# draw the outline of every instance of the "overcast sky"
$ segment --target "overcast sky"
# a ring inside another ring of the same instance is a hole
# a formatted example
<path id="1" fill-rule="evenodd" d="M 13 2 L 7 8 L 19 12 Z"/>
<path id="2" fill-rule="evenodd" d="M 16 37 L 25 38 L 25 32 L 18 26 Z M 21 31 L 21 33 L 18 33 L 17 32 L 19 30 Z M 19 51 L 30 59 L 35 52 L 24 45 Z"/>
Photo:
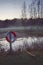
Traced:
<path id="1" fill-rule="evenodd" d="M 31 0 L 0 0 L 0 19 L 4 20 L 2 19 L 7 19 L 20 18 L 21 16 L 21 11 L 23 4 L 24 1 L 26 1 L 27 9 L 28 7 L 28 6 L 31 2 Z"/>

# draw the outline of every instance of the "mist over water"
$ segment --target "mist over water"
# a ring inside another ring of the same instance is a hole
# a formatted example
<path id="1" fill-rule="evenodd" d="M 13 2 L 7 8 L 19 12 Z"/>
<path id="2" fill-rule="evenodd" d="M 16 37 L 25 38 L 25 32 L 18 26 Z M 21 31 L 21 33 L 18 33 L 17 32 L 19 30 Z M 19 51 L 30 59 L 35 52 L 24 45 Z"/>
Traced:
<path id="1" fill-rule="evenodd" d="M 30 37 L 26 38 L 17 38 L 15 42 L 12 43 L 12 48 L 15 52 L 16 51 L 20 48 L 22 51 L 22 49 L 26 49 L 26 48 L 31 46 L 31 45 L 35 43 L 39 44 L 43 43 L 43 37 Z M 0 44 L 3 46 L 0 47 L 5 49 L 5 51 L 6 51 L 11 48 L 10 47 L 9 45 L 10 43 L 6 41 L 7 40 L 3 38 L 3 39 L 0 40 Z M 25 45 L 26 45 L 26 46 L 25 47 Z"/>

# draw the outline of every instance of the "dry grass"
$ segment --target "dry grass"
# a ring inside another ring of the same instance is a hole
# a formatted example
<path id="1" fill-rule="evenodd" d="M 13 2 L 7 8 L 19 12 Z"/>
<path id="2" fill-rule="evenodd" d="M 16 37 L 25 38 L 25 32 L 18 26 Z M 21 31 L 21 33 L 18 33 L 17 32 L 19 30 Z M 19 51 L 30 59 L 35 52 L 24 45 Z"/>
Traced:
<path id="1" fill-rule="evenodd" d="M 12 55 L 11 54 L 4 56 L 0 56 L 0 65 L 43 65 L 43 56 L 39 54 L 34 57 L 35 56 L 32 56 L 29 54 L 25 52 L 20 53 L 22 52 L 17 53 Z M 34 52 L 32 51 L 30 52 L 35 53 L 35 50 Z"/>

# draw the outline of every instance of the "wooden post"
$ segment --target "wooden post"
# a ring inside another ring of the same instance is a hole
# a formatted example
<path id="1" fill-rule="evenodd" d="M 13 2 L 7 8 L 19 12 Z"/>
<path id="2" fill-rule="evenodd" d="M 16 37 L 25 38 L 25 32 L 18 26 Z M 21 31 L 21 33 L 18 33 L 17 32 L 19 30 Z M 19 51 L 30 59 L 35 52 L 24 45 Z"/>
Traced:
<path id="1" fill-rule="evenodd" d="M 11 31 L 10 33 L 10 53 L 12 53 L 12 47 L 11 36 Z"/>

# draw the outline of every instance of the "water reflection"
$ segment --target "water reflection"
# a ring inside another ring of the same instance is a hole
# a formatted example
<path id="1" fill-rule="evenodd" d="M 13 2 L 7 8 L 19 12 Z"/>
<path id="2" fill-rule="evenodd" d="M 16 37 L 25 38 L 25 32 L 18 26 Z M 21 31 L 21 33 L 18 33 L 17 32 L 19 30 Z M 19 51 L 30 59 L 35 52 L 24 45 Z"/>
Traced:
<path id="1" fill-rule="evenodd" d="M 15 42 L 12 43 L 12 48 L 14 51 L 18 49 L 19 47 L 24 48 L 24 45 L 30 46 L 35 43 L 39 44 L 43 44 L 43 37 L 29 37 L 27 38 L 17 38 Z M 10 47 L 9 46 L 10 43 L 7 42 L 5 38 L 4 38 L 0 40 L 0 44 L 3 46 L 0 48 L 4 48 L 6 52 Z"/>

